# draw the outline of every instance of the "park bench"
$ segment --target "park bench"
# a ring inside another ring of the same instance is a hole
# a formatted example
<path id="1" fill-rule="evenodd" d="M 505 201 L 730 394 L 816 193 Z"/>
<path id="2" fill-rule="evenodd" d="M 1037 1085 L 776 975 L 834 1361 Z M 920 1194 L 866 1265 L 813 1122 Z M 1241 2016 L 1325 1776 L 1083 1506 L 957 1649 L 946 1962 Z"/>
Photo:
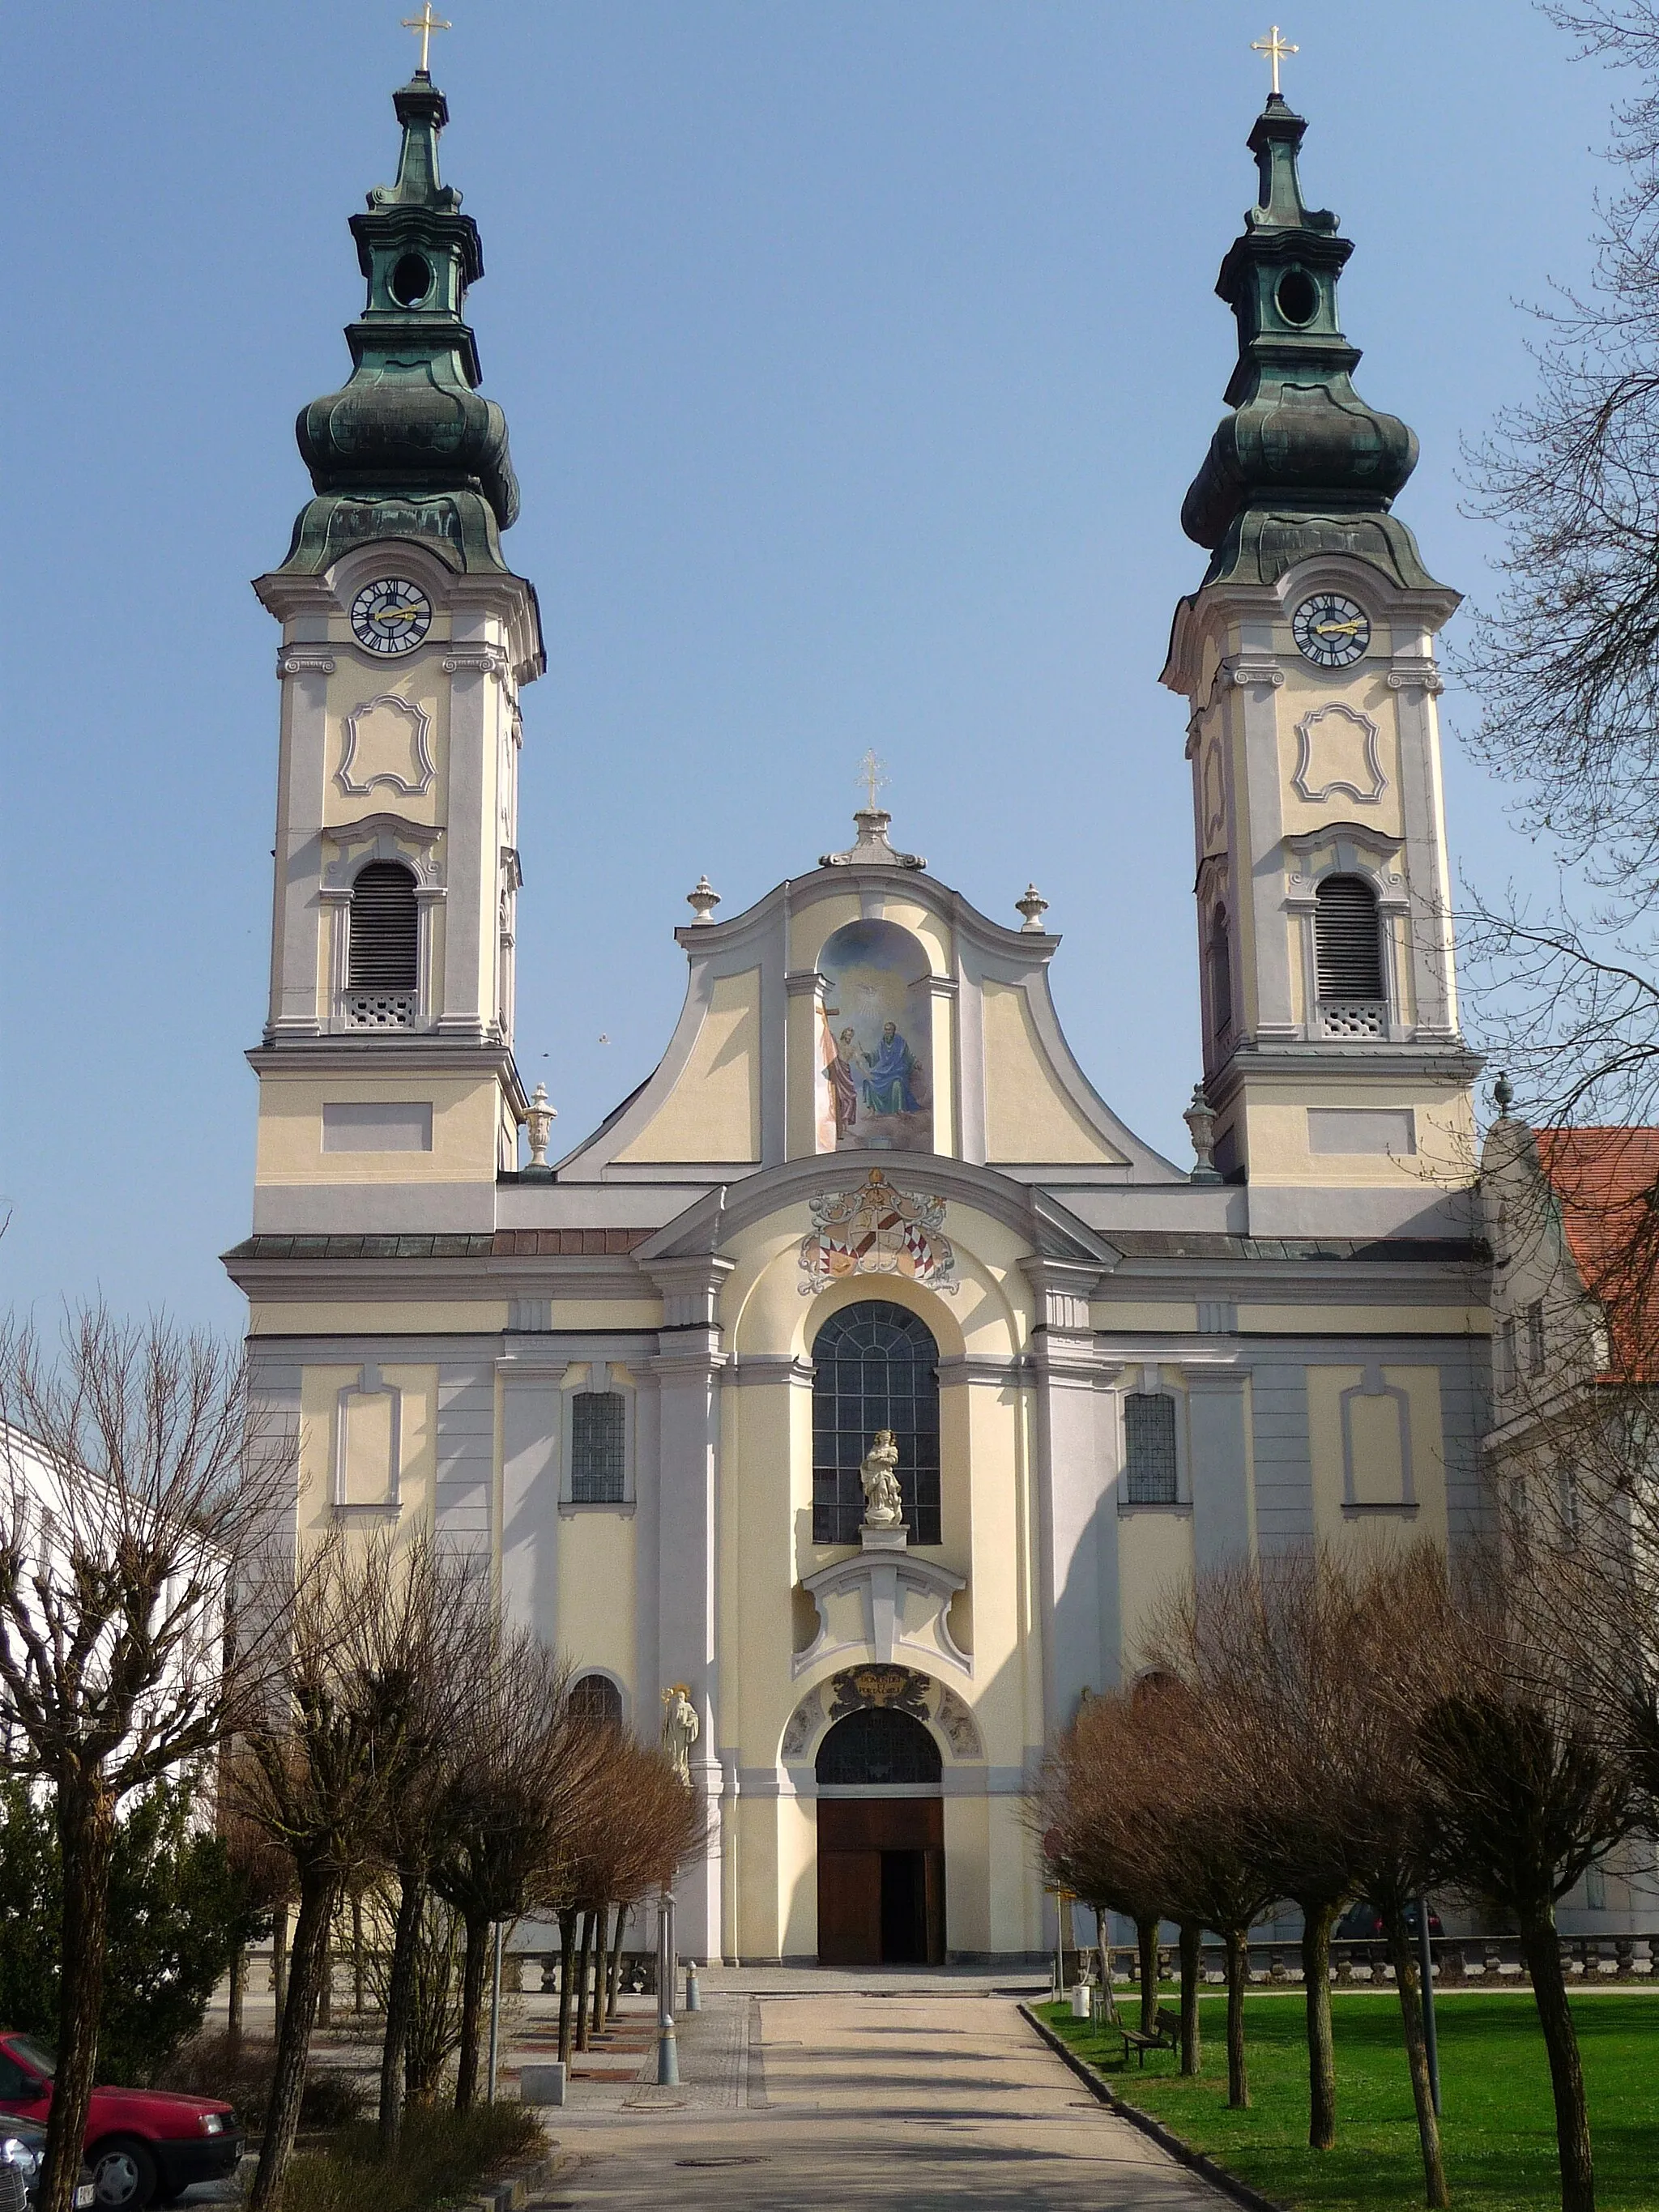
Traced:
<path id="1" fill-rule="evenodd" d="M 1120 2014 L 1110 1982 L 1102 1984 L 1103 2027 L 1121 2036 L 1123 2046 L 1122 2062 L 1126 2068 L 1132 2049 L 1143 2069 L 1148 2050 L 1177 2050 L 1180 2045 L 1180 2014 L 1159 2004 L 1156 2011 L 1152 2030 L 1149 2033 L 1130 2027 Z"/>

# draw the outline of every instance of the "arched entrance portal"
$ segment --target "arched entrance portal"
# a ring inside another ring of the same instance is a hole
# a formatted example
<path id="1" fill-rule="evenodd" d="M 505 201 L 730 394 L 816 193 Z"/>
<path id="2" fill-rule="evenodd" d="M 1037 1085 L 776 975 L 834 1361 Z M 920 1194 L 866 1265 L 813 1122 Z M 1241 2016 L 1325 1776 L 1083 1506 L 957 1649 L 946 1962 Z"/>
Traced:
<path id="1" fill-rule="evenodd" d="M 945 1955 L 945 1866 L 940 1753 L 927 1727 L 906 1712 L 872 1706 L 851 1713 L 829 1730 L 817 1754 L 818 1960 L 832 1965 L 942 1964 Z"/>

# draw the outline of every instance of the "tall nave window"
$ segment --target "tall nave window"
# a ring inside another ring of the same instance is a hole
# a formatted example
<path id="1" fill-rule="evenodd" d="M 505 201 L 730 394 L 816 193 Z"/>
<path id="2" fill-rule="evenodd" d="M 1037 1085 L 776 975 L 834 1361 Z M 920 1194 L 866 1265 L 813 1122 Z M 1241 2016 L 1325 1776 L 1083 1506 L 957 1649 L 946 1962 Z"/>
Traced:
<path id="1" fill-rule="evenodd" d="M 923 1322 L 902 1306 L 870 1300 L 843 1308 L 826 1322 L 813 1343 L 813 1541 L 821 1544 L 857 1544 L 866 1508 L 860 1469 L 878 1430 L 891 1430 L 899 1455 L 897 1474 L 911 1542 L 934 1545 L 941 1540 L 938 1346 Z"/>

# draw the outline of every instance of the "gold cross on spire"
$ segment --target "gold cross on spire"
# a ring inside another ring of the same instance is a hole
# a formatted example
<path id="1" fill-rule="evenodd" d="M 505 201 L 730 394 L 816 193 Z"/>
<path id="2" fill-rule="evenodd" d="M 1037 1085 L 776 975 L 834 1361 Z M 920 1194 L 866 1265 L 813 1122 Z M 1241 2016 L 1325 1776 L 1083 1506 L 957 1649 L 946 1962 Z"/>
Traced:
<path id="1" fill-rule="evenodd" d="M 446 31 L 453 27 L 450 22 L 435 15 L 430 0 L 422 0 L 422 16 L 402 19 L 402 26 L 420 36 L 422 41 L 418 75 L 429 76 L 429 39 L 434 32 Z"/>
<path id="2" fill-rule="evenodd" d="M 860 765 L 857 780 L 867 787 L 869 811 L 878 811 L 878 791 L 889 783 L 889 778 L 882 773 L 882 765 L 872 749 L 867 751 Z"/>
<path id="3" fill-rule="evenodd" d="M 1252 51 L 1261 53 L 1270 59 L 1272 70 L 1272 93 L 1274 97 L 1280 97 L 1280 65 L 1282 58 L 1299 52 L 1298 46 L 1283 41 L 1279 26 L 1273 25 L 1267 39 L 1252 41 Z"/>

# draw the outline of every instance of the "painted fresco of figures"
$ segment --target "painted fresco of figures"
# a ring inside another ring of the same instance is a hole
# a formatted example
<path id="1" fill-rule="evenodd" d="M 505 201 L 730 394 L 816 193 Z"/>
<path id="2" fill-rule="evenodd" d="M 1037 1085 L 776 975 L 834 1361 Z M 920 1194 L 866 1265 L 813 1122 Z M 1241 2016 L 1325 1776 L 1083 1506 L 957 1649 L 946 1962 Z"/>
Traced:
<path id="1" fill-rule="evenodd" d="M 846 925 L 825 941 L 817 963 L 825 984 L 821 1006 L 821 1063 L 823 1088 L 818 1120 L 821 1149 L 930 1152 L 933 1149 L 933 1103 L 927 1066 L 915 1042 L 931 1032 L 930 964 L 925 946 L 909 932 L 885 921 L 863 921 Z"/>

